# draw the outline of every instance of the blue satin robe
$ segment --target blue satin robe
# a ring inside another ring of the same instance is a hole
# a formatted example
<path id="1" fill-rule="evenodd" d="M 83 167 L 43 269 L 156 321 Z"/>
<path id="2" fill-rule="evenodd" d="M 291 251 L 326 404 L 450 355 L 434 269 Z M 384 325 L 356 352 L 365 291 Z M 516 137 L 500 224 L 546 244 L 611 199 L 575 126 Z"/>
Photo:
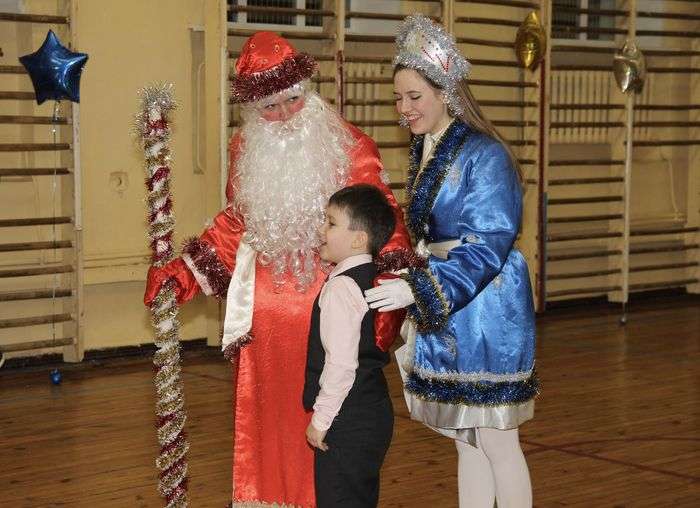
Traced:
<path id="1" fill-rule="evenodd" d="M 407 188 L 410 200 L 407 212 L 407 222 L 417 241 L 422 239 L 427 244 L 455 240 L 460 241 L 444 259 L 430 255 L 427 268 L 412 268 L 406 277 L 413 290 L 417 302 L 409 308 L 409 315 L 418 325 L 412 364 L 405 389 L 422 399 L 441 403 L 486 406 L 505 406 L 525 403 L 537 395 L 538 385 L 534 370 L 535 336 L 534 308 L 528 270 L 525 259 L 514 246 L 522 216 L 522 193 L 519 179 L 506 150 L 498 141 L 474 130 L 458 121 L 454 121 L 436 145 L 433 158 L 419 171 L 424 137 L 416 136 L 411 147 L 411 164 Z"/>

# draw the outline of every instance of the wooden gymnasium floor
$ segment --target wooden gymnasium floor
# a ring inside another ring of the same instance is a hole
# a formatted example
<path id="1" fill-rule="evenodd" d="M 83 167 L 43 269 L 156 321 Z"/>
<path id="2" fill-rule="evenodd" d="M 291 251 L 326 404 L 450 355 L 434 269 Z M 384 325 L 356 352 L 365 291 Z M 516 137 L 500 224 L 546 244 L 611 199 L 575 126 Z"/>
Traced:
<path id="1" fill-rule="evenodd" d="M 520 433 L 533 480 L 536 507 L 700 507 L 700 299 L 679 298 L 634 303 L 627 326 L 620 328 L 617 311 L 609 307 L 590 307 L 580 310 L 555 311 L 539 320 L 538 367 L 543 385 L 534 420 L 524 425 Z M 149 359 L 134 358 L 63 366 L 64 383 L 58 387 L 50 385 L 47 366 L 0 370 L 0 507 L 162 507 L 156 493 L 154 459 L 158 450 L 154 433 L 152 374 Z M 190 441 L 190 505 L 196 508 L 225 506 L 229 490 L 231 432 L 229 367 L 215 352 L 186 352 L 184 372 Z M 394 440 L 383 471 L 381 507 L 456 507 L 456 457 L 452 442 L 407 419 L 401 397 L 397 372 L 393 364 L 388 370 L 397 415 Z"/>

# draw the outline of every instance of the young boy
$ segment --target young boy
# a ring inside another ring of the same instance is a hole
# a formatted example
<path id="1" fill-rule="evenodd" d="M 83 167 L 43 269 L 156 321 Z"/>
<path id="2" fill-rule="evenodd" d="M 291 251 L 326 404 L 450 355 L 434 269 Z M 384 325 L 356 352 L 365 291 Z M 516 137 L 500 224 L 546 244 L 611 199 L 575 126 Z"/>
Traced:
<path id="1" fill-rule="evenodd" d="M 395 228 L 395 215 L 380 190 L 370 185 L 356 185 L 342 189 L 331 196 L 327 207 L 320 256 L 325 261 L 336 264 L 317 298 L 312 311 L 303 402 L 307 411 L 313 410 L 313 416 L 306 432 L 307 441 L 314 447 L 316 500 L 318 508 L 360 508 L 377 506 L 379 494 L 379 472 L 391 440 L 393 428 L 393 411 L 383 370 L 390 357 L 375 345 L 374 311 L 369 309 L 363 296 L 365 290 L 371 288 L 377 270 L 372 260 L 389 239 Z"/>

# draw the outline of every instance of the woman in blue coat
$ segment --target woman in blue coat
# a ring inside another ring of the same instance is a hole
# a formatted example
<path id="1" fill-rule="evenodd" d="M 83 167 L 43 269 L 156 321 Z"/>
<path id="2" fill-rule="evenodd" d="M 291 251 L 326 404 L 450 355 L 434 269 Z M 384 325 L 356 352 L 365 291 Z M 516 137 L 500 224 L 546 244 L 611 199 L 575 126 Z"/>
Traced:
<path id="1" fill-rule="evenodd" d="M 532 417 L 538 384 L 534 368 L 535 328 L 531 287 L 526 262 L 514 245 L 521 224 L 522 194 L 518 163 L 506 143 L 483 114 L 464 81 L 470 65 L 459 52 L 451 36 L 425 16 L 415 15 L 404 20 L 397 39 L 394 79 L 395 97 L 402 124 L 408 126 L 413 134 L 407 184 L 407 223 L 417 243 L 415 251 L 425 259 L 424 265 L 411 268 L 399 278 L 384 280 L 379 286 L 365 293 L 370 306 L 384 312 L 407 306 L 408 316 L 402 331 L 407 344 L 396 352 L 404 379 L 404 391 L 411 416 L 456 441 L 459 459 L 458 478 L 460 507 L 492 508 L 495 499 L 499 508 L 531 507 L 532 497 L 528 470 L 518 439 L 518 426 Z"/>

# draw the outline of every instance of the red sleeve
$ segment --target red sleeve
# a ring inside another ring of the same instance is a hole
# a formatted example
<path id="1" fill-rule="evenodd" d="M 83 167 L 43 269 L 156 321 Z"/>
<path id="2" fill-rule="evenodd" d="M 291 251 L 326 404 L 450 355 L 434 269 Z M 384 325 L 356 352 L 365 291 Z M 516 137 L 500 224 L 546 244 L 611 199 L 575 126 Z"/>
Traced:
<path id="1" fill-rule="evenodd" d="M 243 219 L 229 206 L 215 217 L 212 223 L 199 238 L 192 239 L 185 243 L 182 257 L 202 290 L 206 294 L 221 297 L 226 294 L 235 262 L 236 253 L 244 230 Z M 226 194 L 227 200 L 231 202 L 233 189 L 231 184 L 234 165 L 240 152 L 241 140 L 239 133 L 235 133 L 232 137 L 229 144 L 229 176 L 227 181 Z"/>

